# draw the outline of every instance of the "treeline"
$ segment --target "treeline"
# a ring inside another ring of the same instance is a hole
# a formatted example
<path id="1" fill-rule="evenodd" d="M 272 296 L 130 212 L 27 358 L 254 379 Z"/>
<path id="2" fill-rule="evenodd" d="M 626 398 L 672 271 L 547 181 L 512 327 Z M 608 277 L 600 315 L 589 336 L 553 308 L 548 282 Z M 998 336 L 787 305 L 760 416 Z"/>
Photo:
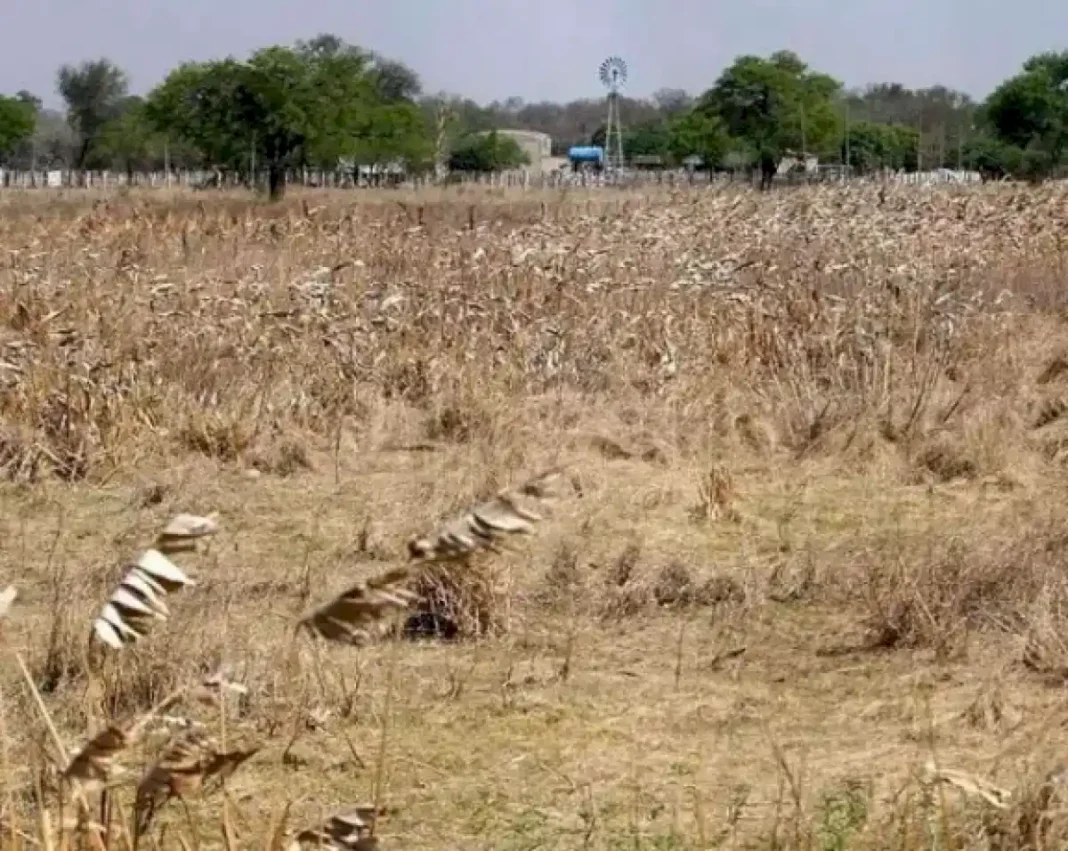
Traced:
<path id="1" fill-rule="evenodd" d="M 424 94 L 419 76 L 406 65 L 352 45 L 330 34 L 307 41 L 261 49 L 247 58 L 182 64 L 145 97 L 129 95 L 127 75 L 107 58 L 59 69 L 56 86 L 66 105 L 65 115 L 43 109 L 39 98 L 27 91 L 0 98 L 0 165 L 20 169 L 56 167 L 137 171 L 166 168 L 212 168 L 244 176 L 265 174 L 272 196 L 281 194 L 287 169 L 350 166 L 417 171 L 446 167 L 456 170 L 492 171 L 522 165 L 526 156 L 510 138 L 490 131 L 504 128 L 538 130 L 552 135 L 554 154 L 563 155 L 571 145 L 604 142 L 604 99 L 579 100 L 568 104 L 508 102 L 480 105 L 466 98 Z M 768 57 L 740 56 L 700 96 L 666 88 L 647 100 L 623 98 L 624 154 L 669 165 L 694 164 L 713 169 L 752 169 L 768 182 L 785 156 L 815 155 L 823 162 L 848 164 L 855 173 L 957 167 L 1036 180 L 1060 174 L 1068 155 L 1068 52 L 1036 55 L 981 103 L 943 86 L 914 91 L 897 84 L 880 84 L 850 92 L 836 79 L 812 69 L 795 54 L 783 50 Z"/>

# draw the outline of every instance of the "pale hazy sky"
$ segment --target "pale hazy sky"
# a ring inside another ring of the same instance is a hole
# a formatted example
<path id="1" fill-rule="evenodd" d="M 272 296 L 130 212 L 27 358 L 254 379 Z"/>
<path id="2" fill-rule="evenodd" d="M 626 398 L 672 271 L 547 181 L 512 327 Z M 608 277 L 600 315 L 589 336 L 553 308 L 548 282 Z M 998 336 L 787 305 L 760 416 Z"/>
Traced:
<path id="1" fill-rule="evenodd" d="M 332 32 L 353 43 L 405 61 L 421 75 L 427 92 L 444 90 L 486 101 L 517 95 L 527 100 L 561 100 L 602 95 L 595 71 L 604 56 L 621 54 L 631 69 L 628 93 L 644 96 L 661 87 L 681 87 L 697 93 L 708 87 L 726 64 L 739 54 L 792 49 L 811 65 L 852 85 L 891 80 L 915 87 L 940 83 L 981 97 L 1036 51 L 1068 48 L 1068 2 L 1061 0 L 738 0 L 296 0 L 7 0 L 0 15 L 0 92 L 9 94 L 25 87 L 55 106 L 54 74 L 61 63 L 106 56 L 127 69 L 135 94 L 147 91 L 180 61 L 246 54 L 253 48 Z"/>

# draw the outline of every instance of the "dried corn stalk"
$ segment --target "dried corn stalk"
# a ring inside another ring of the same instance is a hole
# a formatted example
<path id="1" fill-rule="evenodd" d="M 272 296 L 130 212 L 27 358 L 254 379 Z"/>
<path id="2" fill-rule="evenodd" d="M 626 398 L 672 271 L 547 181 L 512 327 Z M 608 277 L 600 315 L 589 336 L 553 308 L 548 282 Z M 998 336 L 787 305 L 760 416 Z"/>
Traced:
<path id="1" fill-rule="evenodd" d="M 953 786 L 968 795 L 981 798 L 996 809 L 1005 809 L 1009 806 L 1012 796 L 1011 791 L 998 786 L 983 778 L 958 770 L 937 767 L 932 763 L 928 763 L 925 767 L 925 773 L 928 781 L 934 783 L 942 783 Z"/>
<path id="2" fill-rule="evenodd" d="M 77 752 L 63 772 L 64 779 L 76 781 L 84 787 L 92 788 L 107 784 L 112 776 L 121 772 L 122 768 L 117 761 L 122 752 L 134 745 L 141 739 L 149 725 L 165 710 L 181 698 L 185 689 L 179 689 L 166 697 L 152 708 L 126 725 L 112 724 L 98 733 Z"/>
<path id="3" fill-rule="evenodd" d="M 164 594 L 194 583 L 186 574 L 159 551 L 150 549 L 144 552 L 135 564 L 130 565 L 119 585 L 94 621 L 93 629 L 97 639 L 117 650 L 131 642 L 143 637 L 151 620 L 165 620 L 170 613 L 163 600 Z"/>
<path id="4" fill-rule="evenodd" d="M 212 519 L 182 514 L 171 520 L 159 537 L 157 543 L 158 549 L 148 549 L 132 564 L 94 622 L 93 633 L 98 640 L 116 650 L 144 636 L 151 620 L 166 620 L 170 613 L 163 599 L 167 593 L 195 583 L 166 555 L 187 552 L 195 548 L 196 540 L 216 532 L 218 528 Z"/>
<path id="5" fill-rule="evenodd" d="M 122 768 L 116 761 L 122 752 L 137 743 L 155 713 L 147 713 L 125 727 L 118 725 L 111 725 L 98 733 L 77 752 L 63 772 L 64 779 L 76 781 L 88 790 L 105 786 L 113 776 L 121 772 Z"/>
<path id="6" fill-rule="evenodd" d="M 211 781 L 222 782 L 230 776 L 246 761 L 260 750 L 258 746 L 247 749 L 222 752 L 213 738 L 199 728 L 191 728 L 177 735 L 163 750 L 158 760 L 148 768 L 137 787 L 135 801 L 135 824 L 139 836 L 147 829 L 155 815 L 171 798 L 182 798 L 205 787 Z"/>
<path id="7" fill-rule="evenodd" d="M 232 694 L 241 697 L 248 694 L 248 688 L 242 684 L 229 679 L 227 673 L 224 669 L 220 669 L 215 672 L 203 678 L 197 687 L 191 692 L 190 697 L 199 702 L 218 706 L 224 699 L 226 694 Z"/>
<path id="8" fill-rule="evenodd" d="M 318 607 L 299 621 L 299 626 L 324 639 L 345 644 L 360 645 L 368 642 L 376 629 L 381 627 L 388 616 L 405 609 L 416 599 L 415 595 L 407 586 L 412 578 L 411 571 L 405 567 L 391 570 L 351 587 L 329 602 Z"/>
<path id="9" fill-rule="evenodd" d="M 117 726 L 111 726 L 96 734 L 74 757 L 64 773 L 65 778 L 75 780 L 89 787 L 105 785 L 118 768 L 116 759 L 120 753 L 136 741 L 136 737 Z"/>
<path id="10" fill-rule="evenodd" d="M 13 585 L 9 585 L 3 592 L 0 592 L 0 619 L 6 618 L 11 606 L 17 597 L 18 591 Z"/>
<path id="11" fill-rule="evenodd" d="M 375 807 L 359 807 L 352 812 L 341 815 L 332 816 L 326 824 L 318 828 L 304 830 L 297 834 L 294 846 L 299 847 L 305 843 L 323 847 L 331 847 L 348 851 L 370 851 L 378 847 L 377 840 L 372 836 L 376 815 Z"/>
<path id="12" fill-rule="evenodd" d="M 156 543 L 156 548 L 161 552 L 168 555 L 195 551 L 199 540 L 215 534 L 218 530 L 217 522 L 212 518 L 186 514 L 179 514 L 172 519 L 160 534 Z"/>
<path id="13" fill-rule="evenodd" d="M 503 491 L 494 497 L 469 509 L 460 516 L 429 537 L 412 539 L 408 544 L 409 555 L 414 559 L 428 562 L 445 561 L 463 561 L 479 550 L 495 550 L 498 539 L 504 535 L 532 533 L 534 523 L 545 518 L 537 510 L 557 494 L 556 488 L 562 478 L 561 471 L 553 469 L 536 477 L 517 488 Z"/>

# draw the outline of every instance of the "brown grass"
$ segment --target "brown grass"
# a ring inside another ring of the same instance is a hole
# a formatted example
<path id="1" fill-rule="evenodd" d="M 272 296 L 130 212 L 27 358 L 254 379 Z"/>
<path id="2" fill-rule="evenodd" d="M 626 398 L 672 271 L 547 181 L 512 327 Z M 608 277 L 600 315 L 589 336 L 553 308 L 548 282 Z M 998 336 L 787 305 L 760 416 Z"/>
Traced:
<path id="1" fill-rule="evenodd" d="M 746 191 L 380 194 L 308 193 L 271 208 L 234 196 L 139 195 L 42 203 L 43 194 L 0 196 L 0 500 L 4 537 L 2 582 L 19 589 L 3 623 L 1 846 L 133 846 L 138 781 L 181 801 L 155 808 L 141 847 L 273 847 L 320 839 L 401 848 L 1043 849 L 1064 842 L 1068 588 L 1068 479 L 1067 194 L 1063 188 L 813 188 L 763 195 Z M 376 576 L 399 576 L 420 537 L 540 470 L 560 467 L 571 487 L 531 537 L 424 577 L 382 610 L 459 600 L 467 607 L 449 635 L 411 628 L 355 648 L 317 641 L 294 626 L 327 600 L 364 618 Z M 195 584 L 167 597 L 168 616 L 136 643 L 104 653 L 89 641 L 92 622 L 143 544 L 178 513 L 217 514 L 220 530 L 207 552 L 181 562 Z M 131 770 L 57 809 L 73 746 L 113 729 Z M 215 769 L 215 784 L 175 780 L 186 765 Z M 149 712 L 154 733 L 125 734 Z"/>

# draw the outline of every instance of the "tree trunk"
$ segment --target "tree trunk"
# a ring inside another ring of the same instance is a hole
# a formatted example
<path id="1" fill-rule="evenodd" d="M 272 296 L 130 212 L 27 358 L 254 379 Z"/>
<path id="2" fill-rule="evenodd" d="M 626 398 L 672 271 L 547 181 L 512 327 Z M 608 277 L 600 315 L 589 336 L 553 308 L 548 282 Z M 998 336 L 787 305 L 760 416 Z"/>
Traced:
<path id="1" fill-rule="evenodd" d="M 778 164 L 775 157 L 769 152 L 763 152 L 760 158 L 761 180 L 761 190 L 766 191 L 770 189 L 773 183 L 773 180 L 778 168 Z"/>
<path id="2" fill-rule="evenodd" d="M 286 182 L 284 169 L 278 163 L 273 163 L 269 166 L 268 175 L 269 199 L 272 201 L 278 201 L 282 199 L 284 195 Z"/>
<path id="3" fill-rule="evenodd" d="M 91 141 L 88 137 L 82 140 L 76 155 L 75 169 L 81 172 L 85 172 L 85 165 L 91 145 Z"/>

